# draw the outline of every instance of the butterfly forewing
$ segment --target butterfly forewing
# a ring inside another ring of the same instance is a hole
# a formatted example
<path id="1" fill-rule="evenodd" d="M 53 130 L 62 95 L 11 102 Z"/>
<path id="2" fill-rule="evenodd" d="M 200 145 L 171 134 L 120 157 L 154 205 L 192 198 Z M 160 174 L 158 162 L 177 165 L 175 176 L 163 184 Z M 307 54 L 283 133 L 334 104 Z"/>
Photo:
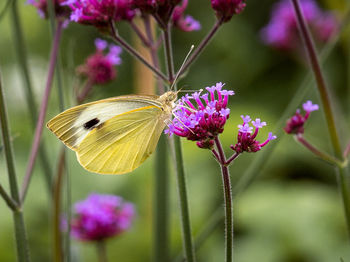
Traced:
<path id="1" fill-rule="evenodd" d="M 79 145 L 76 151 L 78 159 L 81 165 L 88 170 L 96 173 L 107 174 L 121 174 L 130 172 L 136 168 L 145 161 L 148 156 L 154 152 L 158 140 L 165 125 L 163 113 L 159 107 L 153 106 L 147 106 L 118 115 L 106 121 L 102 126 L 95 129 L 90 132 Z"/>
<path id="2" fill-rule="evenodd" d="M 146 106 L 153 105 L 160 107 L 161 105 L 154 98 L 154 96 L 120 96 L 122 97 L 111 98 L 74 107 L 63 112 L 49 121 L 47 125 L 50 130 L 66 145 L 71 149 L 75 150 L 88 134 L 91 130 L 117 115 L 122 114 L 135 109 L 142 108 Z"/>

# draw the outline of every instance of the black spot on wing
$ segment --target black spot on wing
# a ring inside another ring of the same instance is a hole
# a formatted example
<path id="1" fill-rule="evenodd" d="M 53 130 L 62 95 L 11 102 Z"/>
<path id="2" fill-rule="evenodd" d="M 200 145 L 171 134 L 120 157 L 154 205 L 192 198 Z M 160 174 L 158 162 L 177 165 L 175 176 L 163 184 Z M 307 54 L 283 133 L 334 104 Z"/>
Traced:
<path id="1" fill-rule="evenodd" d="M 90 130 L 88 129 L 92 129 L 101 121 L 97 118 L 93 118 L 95 119 L 90 120 L 84 124 L 84 128 Z"/>

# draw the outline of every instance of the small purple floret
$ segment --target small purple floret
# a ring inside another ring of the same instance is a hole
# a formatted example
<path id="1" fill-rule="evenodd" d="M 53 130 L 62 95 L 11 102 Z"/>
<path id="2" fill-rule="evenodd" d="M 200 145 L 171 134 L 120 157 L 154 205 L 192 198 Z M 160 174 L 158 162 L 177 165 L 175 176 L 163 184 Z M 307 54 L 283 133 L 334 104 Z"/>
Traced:
<path id="1" fill-rule="evenodd" d="M 307 120 L 309 117 L 311 112 L 319 109 L 319 107 L 317 104 L 313 104 L 312 101 L 308 100 L 307 102 L 303 104 L 303 108 L 305 112 L 305 116 L 301 114 L 299 109 L 297 109 L 295 114 L 289 119 L 288 119 L 285 127 L 284 128 L 285 132 L 289 134 L 303 134 L 304 132 L 304 125 Z"/>
<path id="2" fill-rule="evenodd" d="M 255 127 L 255 131 L 253 133 L 253 127 L 250 126 L 249 123 L 251 120 L 250 116 L 246 116 L 242 115 L 241 117 L 243 121 L 243 125 L 238 125 L 239 130 L 237 138 L 237 142 L 235 145 L 231 145 L 231 148 L 237 152 L 237 153 L 248 152 L 255 152 L 259 151 L 263 147 L 270 141 L 277 138 L 271 133 L 269 133 L 268 138 L 262 143 L 256 140 L 259 130 L 260 129 L 264 126 L 266 126 L 266 122 L 261 122 L 260 118 L 258 118 L 254 121 L 252 121 L 253 126 Z"/>
<path id="3" fill-rule="evenodd" d="M 304 111 L 308 112 L 317 111 L 319 108 L 320 107 L 316 104 L 312 104 L 312 101 L 308 100 L 307 102 L 303 104 L 303 107 Z"/>

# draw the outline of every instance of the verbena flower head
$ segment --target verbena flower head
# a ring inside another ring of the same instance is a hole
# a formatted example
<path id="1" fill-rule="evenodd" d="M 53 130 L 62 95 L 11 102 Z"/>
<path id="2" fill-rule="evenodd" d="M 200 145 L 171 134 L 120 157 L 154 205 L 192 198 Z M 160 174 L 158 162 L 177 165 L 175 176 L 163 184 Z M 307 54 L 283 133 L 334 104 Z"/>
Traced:
<path id="1" fill-rule="evenodd" d="M 241 115 L 243 122 L 241 125 L 238 125 L 239 131 L 238 130 L 237 142 L 235 145 L 231 145 L 231 148 L 238 153 L 247 152 L 256 152 L 260 150 L 270 141 L 277 138 L 270 132 L 267 139 L 264 142 L 260 143 L 256 138 L 260 129 L 264 126 L 266 126 L 266 122 L 262 122 L 259 117 L 252 122 L 250 116 L 246 115 L 247 116 Z M 252 126 L 249 126 L 251 122 Z"/>
<path id="2" fill-rule="evenodd" d="M 223 19 L 223 22 L 227 22 L 231 19 L 233 15 L 241 13 L 244 9 L 246 5 L 245 0 L 211 0 L 211 3 L 212 7 L 216 12 L 216 16 L 217 16 L 219 20 Z"/>
<path id="3" fill-rule="evenodd" d="M 202 91 L 196 92 L 191 95 L 186 95 L 179 100 L 173 112 L 174 118 L 172 123 L 168 125 L 168 129 L 165 130 L 165 133 L 171 135 L 175 134 L 193 141 L 197 141 L 197 145 L 201 148 L 210 149 L 214 144 L 214 138 L 219 134 L 223 132 L 226 121 L 229 118 L 230 110 L 227 106 L 229 96 L 234 95 L 234 92 L 230 90 L 222 90 L 223 85 L 221 82 L 211 87 L 206 87 L 207 93 L 202 94 Z"/>
<path id="4" fill-rule="evenodd" d="M 27 0 L 27 4 L 34 6 L 37 10 L 38 13 L 41 18 L 46 19 L 48 18 L 48 5 L 47 0 Z M 56 17 L 62 17 L 64 18 L 69 16 L 69 8 L 66 7 L 61 5 L 65 0 L 53 0 L 54 8 Z"/>
<path id="5" fill-rule="evenodd" d="M 132 220 L 135 214 L 134 207 L 131 203 L 124 202 L 122 198 L 114 195 L 110 195 L 90 194 L 86 199 L 75 204 L 73 217 L 71 221 L 71 233 L 74 238 L 84 241 L 98 241 L 118 235 L 130 228 Z"/>
<path id="6" fill-rule="evenodd" d="M 97 27 L 102 27 L 107 26 L 110 21 L 115 21 L 126 20 L 130 21 L 135 16 L 135 12 L 132 7 L 132 0 L 66 0 L 61 5 L 68 6 L 71 10 L 70 20 L 76 22 L 84 24 L 93 25 Z"/>
<path id="7" fill-rule="evenodd" d="M 182 3 L 175 7 L 174 11 L 173 12 L 172 19 L 175 26 L 182 30 L 186 32 L 192 31 L 196 31 L 201 29 L 201 27 L 200 23 L 191 16 L 189 15 L 184 16 L 185 8 L 186 10 L 188 4 L 188 0 L 183 0 Z"/>
<path id="8" fill-rule="evenodd" d="M 303 104 L 303 108 L 305 112 L 305 116 L 301 114 L 299 109 L 297 109 L 295 114 L 289 119 L 288 119 L 285 127 L 284 128 L 285 132 L 289 134 L 303 134 L 304 132 L 304 125 L 307 120 L 309 117 L 312 111 L 315 111 L 319 109 L 319 107 L 317 104 L 313 104 L 312 101 L 308 100 L 307 102 Z"/>
<path id="9" fill-rule="evenodd" d="M 122 51 L 121 47 L 112 44 L 108 45 L 107 41 L 100 39 L 95 39 L 96 52 L 87 58 L 85 64 L 78 67 L 78 73 L 87 77 L 91 83 L 96 84 L 104 84 L 112 80 L 116 77 L 116 71 L 115 66 L 121 64 L 121 60 L 120 55 Z M 108 49 L 109 49 L 107 53 L 103 52 Z"/>
<path id="10" fill-rule="evenodd" d="M 297 48 L 300 44 L 300 40 L 295 12 L 290 0 L 282 0 L 275 4 L 271 13 L 271 19 L 267 26 L 262 29 L 261 36 L 265 44 L 270 45 L 278 49 L 288 50 Z M 300 5 L 307 23 L 316 39 L 321 42 L 326 42 L 337 30 L 338 24 L 335 18 L 331 13 L 322 11 L 318 6 L 314 0 L 300 0 Z"/>

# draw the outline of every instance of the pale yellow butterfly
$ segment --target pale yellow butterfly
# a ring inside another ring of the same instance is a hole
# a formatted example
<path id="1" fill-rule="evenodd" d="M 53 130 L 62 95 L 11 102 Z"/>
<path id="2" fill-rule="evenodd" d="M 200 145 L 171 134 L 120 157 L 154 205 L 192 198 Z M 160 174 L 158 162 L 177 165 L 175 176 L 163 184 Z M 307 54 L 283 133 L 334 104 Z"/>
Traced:
<path id="1" fill-rule="evenodd" d="M 167 122 L 171 120 L 172 112 L 177 95 L 177 92 L 169 91 L 160 96 L 150 95 L 146 96 L 138 95 L 131 95 L 115 97 L 97 101 L 73 107 L 61 113 L 52 119 L 47 123 L 47 127 L 67 146 L 76 152 L 77 158 L 80 164 L 89 171 L 101 174 L 124 174 L 132 171 L 142 164 L 154 151 L 160 136 Z"/>
<path id="2" fill-rule="evenodd" d="M 61 113 L 52 119 L 47 123 L 47 127 L 67 146 L 76 152 L 77 158 L 80 164 L 89 171 L 101 174 L 124 174 L 132 171 L 142 164 L 154 151 L 160 136 L 167 122 L 171 121 L 172 113 L 177 96 L 177 92 L 169 91 L 160 96 L 152 95 L 129 95 L 110 98 L 77 106 L 69 109 Z M 171 90 L 175 83 L 186 61 L 194 46 L 192 46 L 177 74 L 170 89 Z"/>

